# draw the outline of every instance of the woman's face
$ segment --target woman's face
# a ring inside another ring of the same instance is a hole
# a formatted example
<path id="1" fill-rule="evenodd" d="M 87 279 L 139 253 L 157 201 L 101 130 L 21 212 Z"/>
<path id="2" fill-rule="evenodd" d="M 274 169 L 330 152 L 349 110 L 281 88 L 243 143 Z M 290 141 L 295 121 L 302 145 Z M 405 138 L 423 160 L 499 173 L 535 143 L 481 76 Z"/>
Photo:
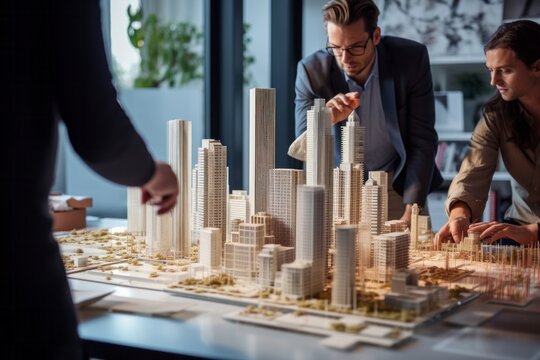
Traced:
<path id="1" fill-rule="evenodd" d="M 533 94 L 540 85 L 540 69 L 534 67 L 530 68 L 518 58 L 513 50 L 506 48 L 497 48 L 486 51 L 486 65 L 491 74 L 491 85 L 497 88 L 501 96 L 505 101 L 509 101 L 519 99 L 525 96 Z M 540 60 L 536 62 L 540 63 Z"/>

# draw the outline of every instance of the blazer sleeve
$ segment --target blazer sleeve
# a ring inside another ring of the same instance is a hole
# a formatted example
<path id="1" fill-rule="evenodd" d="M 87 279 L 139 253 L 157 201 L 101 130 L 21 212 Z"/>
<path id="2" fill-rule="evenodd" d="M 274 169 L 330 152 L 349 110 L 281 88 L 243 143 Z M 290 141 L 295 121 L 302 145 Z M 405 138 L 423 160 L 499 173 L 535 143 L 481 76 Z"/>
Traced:
<path id="1" fill-rule="evenodd" d="M 422 45 L 419 60 L 413 64 L 415 71 L 410 72 L 416 75 L 409 82 L 406 90 L 405 99 L 407 103 L 406 126 L 406 136 L 405 140 L 406 154 L 405 174 L 403 192 L 404 203 L 413 204 L 413 203 L 424 204 L 431 187 L 431 183 L 434 172 L 438 171 L 435 166 L 435 157 L 437 149 L 438 137 L 434 127 L 435 121 L 434 99 L 429 60 L 426 47 Z"/>
<path id="2" fill-rule="evenodd" d="M 115 183 L 130 186 L 138 186 L 147 182 L 154 173 L 154 161 L 143 140 L 136 131 L 117 100 L 117 94 L 112 82 L 112 78 L 106 58 L 101 29 L 99 1 L 82 0 L 80 1 L 56 1 L 53 41 L 53 56 L 52 60 L 55 100 L 58 111 L 67 128 L 70 140 L 74 149 L 87 165 L 100 175 Z"/>
<path id="3" fill-rule="evenodd" d="M 448 191 L 448 196 L 445 208 L 448 215 L 451 207 L 456 201 L 463 201 L 468 205 L 472 212 L 471 217 L 473 222 L 479 221 L 483 213 L 486 203 L 493 175 L 496 169 L 498 161 L 499 146 L 498 137 L 499 130 L 495 122 L 489 119 L 482 118 L 476 127 L 472 135 L 469 147 L 469 151 L 462 163 L 458 174 L 453 180 Z"/>

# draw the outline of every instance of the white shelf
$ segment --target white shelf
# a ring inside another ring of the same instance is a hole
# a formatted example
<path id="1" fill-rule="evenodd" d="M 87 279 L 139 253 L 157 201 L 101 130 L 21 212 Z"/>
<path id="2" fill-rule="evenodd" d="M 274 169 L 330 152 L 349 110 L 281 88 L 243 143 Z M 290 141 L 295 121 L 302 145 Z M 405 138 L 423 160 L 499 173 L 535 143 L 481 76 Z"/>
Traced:
<path id="1" fill-rule="evenodd" d="M 438 132 L 439 141 L 469 141 L 472 135 L 472 132 Z"/>
<path id="2" fill-rule="evenodd" d="M 430 56 L 430 65 L 444 65 L 465 64 L 481 64 L 485 63 L 485 57 L 482 53 L 478 55 L 436 55 Z"/>
<path id="3" fill-rule="evenodd" d="M 493 176 L 492 181 L 510 181 L 511 177 L 507 172 L 503 171 L 496 171 Z M 441 173 L 445 181 L 451 181 L 457 174 L 457 172 L 452 172 L 448 173 Z"/>

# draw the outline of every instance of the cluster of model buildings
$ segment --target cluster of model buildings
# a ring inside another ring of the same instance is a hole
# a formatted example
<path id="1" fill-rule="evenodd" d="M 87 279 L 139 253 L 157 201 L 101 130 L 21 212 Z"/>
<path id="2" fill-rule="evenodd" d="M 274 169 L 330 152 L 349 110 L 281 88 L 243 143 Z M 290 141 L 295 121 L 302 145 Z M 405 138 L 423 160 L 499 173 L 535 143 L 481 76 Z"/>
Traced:
<path id="1" fill-rule="evenodd" d="M 217 140 L 205 139 L 198 151 L 197 165 L 191 167 L 191 122 L 183 120 L 170 120 L 168 130 L 169 162 L 178 176 L 180 187 L 177 206 L 169 215 L 157 216 L 151 208 L 140 205 L 140 196 L 137 189 L 128 189 L 128 230 L 146 233 L 147 248 L 150 254 L 160 254 L 174 258 L 189 257 L 191 244 L 199 244 L 199 262 L 212 270 L 256 282 L 263 287 L 280 288 L 283 296 L 290 298 L 304 298 L 316 295 L 325 289 L 331 279 L 333 306 L 353 307 L 356 300 L 357 281 L 365 279 L 381 282 L 390 282 L 394 272 L 408 268 L 410 250 L 419 247 L 422 235 L 430 232 L 429 217 L 418 215 L 418 206 L 414 206 L 410 230 L 402 221 L 388 219 L 388 173 L 369 171 L 365 180 L 364 159 L 364 131 L 354 111 L 342 131 L 342 163 L 334 169 L 334 143 L 329 112 L 323 99 L 317 99 L 307 114 L 307 140 L 305 170 L 275 168 L 275 89 L 255 88 L 250 91 L 249 191 L 234 190 L 229 195 L 227 157 L 227 147 Z"/>

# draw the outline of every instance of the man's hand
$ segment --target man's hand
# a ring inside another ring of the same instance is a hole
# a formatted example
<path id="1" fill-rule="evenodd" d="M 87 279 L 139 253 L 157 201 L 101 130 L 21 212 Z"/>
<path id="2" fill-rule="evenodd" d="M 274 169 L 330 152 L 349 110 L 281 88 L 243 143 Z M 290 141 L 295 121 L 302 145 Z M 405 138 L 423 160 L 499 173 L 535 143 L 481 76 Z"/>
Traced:
<path id="1" fill-rule="evenodd" d="M 410 229 L 411 224 L 412 206 L 411 204 L 406 204 L 406 206 L 403 214 L 400 220 L 405 222 L 406 223 L 408 228 Z"/>
<path id="2" fill-rule="evenodd" d="M 160 215 L 172 210 L 176 204 L 179 191 L 178 181 L 176 176 L 169 165 L 162 162 L 156 161 L 155 172 L 151 179 L 141 187 L 142 195 L 142 204 L 148 203 L 158 207 L 157 213 Z"/>
<path id="3" fill-rule="evenodd" d="M 358 92 L 350 92 L 345 94 L 339 93 L 326 103 L 326 105 L 332 112 L 332 126 L 348 118 L 351 112 L 360 106 L 360 100 Z"/>
<path id="4" fill-rule="evenodd" d="M 480 234 L 480 239 L 490 244 L 502 238 L 508 238 L 517 241 L 519 244 L 524 245 L 531 244 L 537 241 L 538 235 L 538 224 L 516 225 L 496 222 L 481 222 L 472 224 L 469 226 L 469 230 Z"/>

